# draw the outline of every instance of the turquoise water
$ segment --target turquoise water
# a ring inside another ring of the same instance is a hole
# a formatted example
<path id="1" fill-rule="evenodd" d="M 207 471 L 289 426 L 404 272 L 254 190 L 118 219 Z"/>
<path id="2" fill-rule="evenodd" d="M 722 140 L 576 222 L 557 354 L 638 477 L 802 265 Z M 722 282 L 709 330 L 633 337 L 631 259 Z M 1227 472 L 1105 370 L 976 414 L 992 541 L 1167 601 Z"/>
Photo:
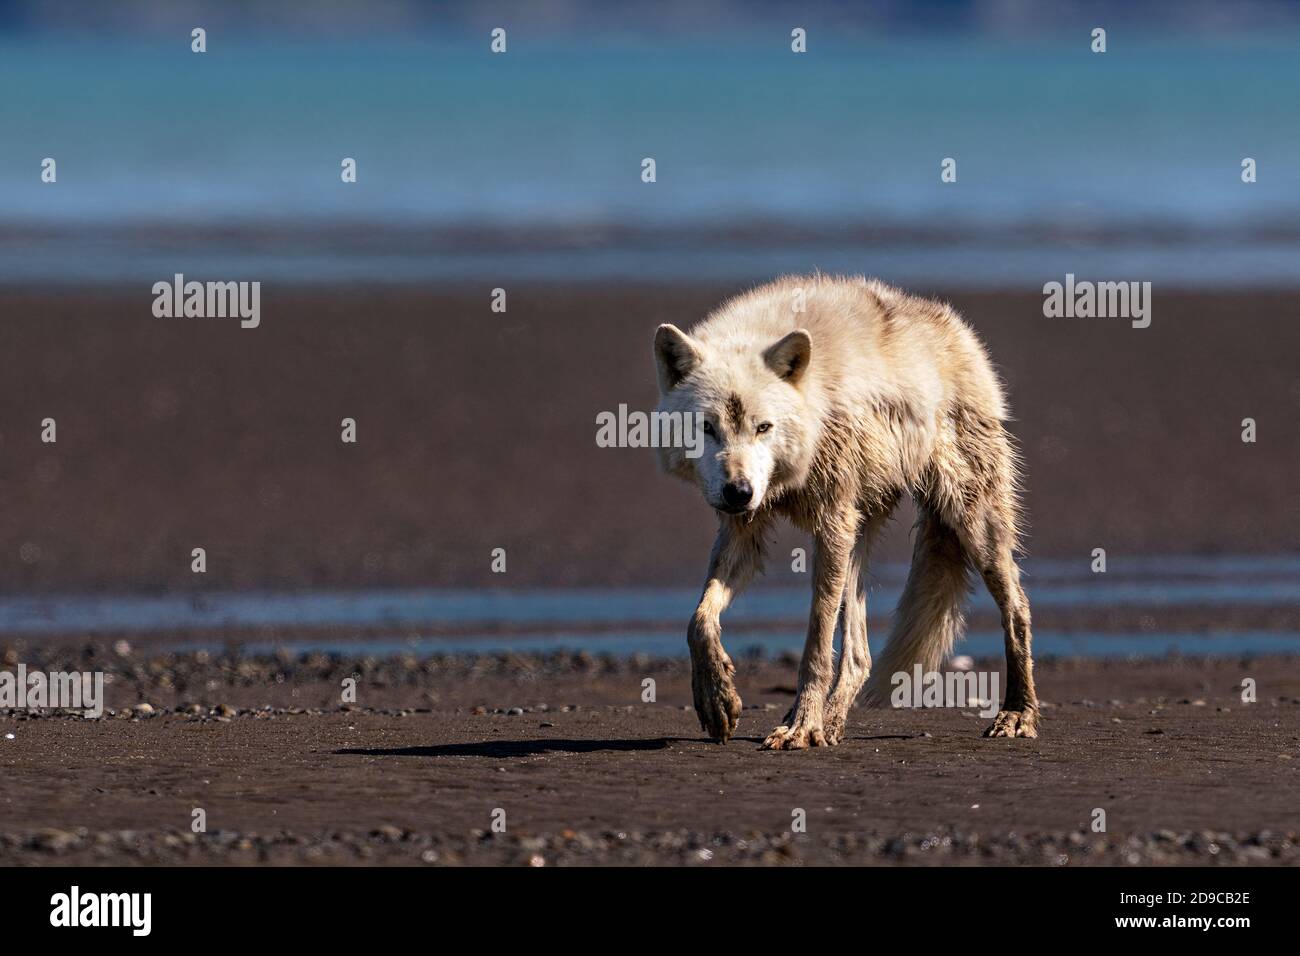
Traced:
<path id="1" fill-rule="evenodd" d="M 262 627 L 301 632 L 293 647 L 361 651 L 555 650 L 560 648 L 619 653 L 684 653 L 683 634 L 699 593 L 693 589 L 612 589 L 606 590 L 384 591 L 32 597 L 0 597 L 0 635 L 164 634 L 173 640 L 202 643 L 224 639 L 231 628 L 254 633 Z M 1163 610 L 1200 608 L 1212 622 L 1215 608 L 1300 608 L 1300 556 L 1238 557 L 1152 557 L 1115 565 L 1105 574 L 1092 574 L 1086 563 L 1037 560 L 1026 561 L 1026 585 L 1034 608 L 1059 610 L 1127 607 L 1151 611 L 1152 625 L 1142 632 L 1040 632 L 1037 638 L 1047 652 L 1066 654 L 1161 654 L 1173 648 L 1189 654 L 1300 652 L 1300 634 L 1289 632 L 1232 631 L 1210 627 L 1206 632 L 1172 633 L 1160 629 L 1157 616 Z M 737 648 L 758 647 L 771 652 L 801 647 L 809 599 L 806 587 L 761 585 L 740 597 L 724 621 Z M 877 569 L 868 602 L 871 615 L 889 615 L 898 599 L 907 566 L 891 564 Z M 1001 646 L 1000 634 L 972 633 L 966 653 L 991 653 Z M 433 632 L 428 637 L 391 639 L 381 636 L 387 628 Z M 986 591 L 973 591 L 972 607 L 994 610 Z M 362 639 L 338 635 L 351 628 L 372 632 Z"/>
<path id="2" fill-rule="evenodd" d="M 0 280 L 141 280 L 171 273 L 248 273 L 260 278 L 421 280 L 507 273 L 538 278 L 767 275 L 785 268 L 820 267 L 966 282 L 1042 281 L 1041 275 L 1102 272 L 1187 282 L 1294 282 L 1300 238 L 1300 134 L 1294 110 L 1300 91 L 1300 44 L 1281 36 L 1253 44 L 1119 44 L 1099 57 L 1081 43 L 885 40 L 849 46 L 825 39 L 807 56 L 747 42 L 723 46 L 519 43 L 505 56 L 490 56 L 478 38 L 438 43 L 366 40 L 222 45 L 200 56 L 185 44 L 0 39 L 0 130 Z M 359 182 L 341 184 L 338 165 L 344 156 L 358 159 Z M 58 183 L 39 182 L 39 164 L 46 155 L 58 160 Z M 958 159 L 958 183 L 938 182 L 943 157 Z M 1239 181 L 1244 155 L 1259 162 L 1258 183 Z M 658 182 L 641 183 L 641 159 L 656 159 Z"/>

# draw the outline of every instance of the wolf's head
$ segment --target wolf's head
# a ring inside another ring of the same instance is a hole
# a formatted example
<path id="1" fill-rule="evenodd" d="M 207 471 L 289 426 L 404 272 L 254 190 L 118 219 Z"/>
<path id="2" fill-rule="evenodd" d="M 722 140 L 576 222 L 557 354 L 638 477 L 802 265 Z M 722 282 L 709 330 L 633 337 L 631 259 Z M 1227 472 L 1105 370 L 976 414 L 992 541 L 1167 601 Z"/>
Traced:
<path id="1" fill-rule="evenodd" d="M 810 333 L 800 328 L 773 342 L 719 344 L 691 337 L 670 323 L 658 327 L 654 346 L 661 397 L 659 411 L 699 417 L 703 431 L 703 453 L 693 459 L 680 447 L 661 448 L 660 457 L 666 471 L 698 484 L 708 504 L 721 512 L 736 515 L 753 512 L 786 489 L 802 484 L 807 474 L 816 436 L 810 433 L 804 388 L 813 350 Z"/>

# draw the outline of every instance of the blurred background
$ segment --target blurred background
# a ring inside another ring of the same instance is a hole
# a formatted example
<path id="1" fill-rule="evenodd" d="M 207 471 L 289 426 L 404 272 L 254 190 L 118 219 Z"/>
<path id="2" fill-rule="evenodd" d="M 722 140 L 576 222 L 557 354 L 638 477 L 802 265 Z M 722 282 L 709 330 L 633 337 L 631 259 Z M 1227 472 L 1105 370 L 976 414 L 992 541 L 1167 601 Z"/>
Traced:
<path id="1" fill-rule="evenodd" d="M 6 279 L 136 281 L 176 267 L 255 270 L 266 279 L 418 281 L 476 278 L 762 278 L 815 261 L 825 270 L 874 270 L 900 281 L 1039 286 L 1067 254 L 1076 271 L 1126 271 L 1187 284 L 1293 282 L 1300 224 L 1300 127 L 1293 121 L 1300 87 L 1300 5 L 1293 3 L 1030 3 L 1001 0 L 913 3 L 671 3 L 613 7 L 595 2 L 487 3 L 332 3 L 12 2 L 0 3 L 0 121 L 7 134 L 0 169 Z M 47 155 L 59 161 L 58 189 L 47 188 L 33 172 Z M 958 183 L 939 189 L 939 162 L 956 158 Z M 659 180 L 649 189 L 639 178 L 642 158 L 656 159 Z M 341 158 L 357 159 L 358 183 L 342 189 Z M 507 30 L 507 54 L 488 55 L 491 29 Z M 1242 188 L 1242 158 L 1259 161 L 1258 182 Z M 208 53 L 191 53 L 190 30 L 207 30 Z M 807 30 L 807 54 L 790 52 L 793 27 Z M 1091 52 L 1093 28 L 1107 29 L 1107 52 Z"/>
<path id="2" fill-rule="evenodd" d="M 1300 3 L 913 3 L 422 3 L 0 2 L 0 589 L 0 635 L 235 633 L 271 641 L 331 630 L 334 640 L 530 640 L 675 649 L 704 569 L 715 522 L 696 492 L 657 474 L 651 452 L 594 446 L 597 413 L 656 402 L 649 342 L 659 321 L 689 325 L 727 296 L 785 271 L 863 272 L 954 303 L 984 337 L 1008 385 L 1027 468 L 1029 590 L 1049 653 L 1297 646 L 1300 353 Z M 189 279 L 262 281 L 262 324 L 153 317 L 151 285 L 177 272 Z M 1044 318 L 1041 287 L 1065 277 L 1153 283 L 1153 324 Z M 797 644 L 808 584 L 789 565 L 800 536 L 783 535 L 760 593 L 737 613 L 760 646 Z M 910 549 L 906 509 L 879 552 L 877 606 L 887 614 Z M 977 598 L 976 637 L 998 647 L 995 614 Z M 359 443 L 339 442 L 341 418 L 357 419 Z M 490 53 L 490 31 L 506 29 L 507 53 Z M 807 54 L 791 53 L 793 28 L 807 30 Z M 1107 576 L 1091 572 L 1095 548 L 1107 549 Z M 357 160 L 357 183 L 340 181 L 342 159 Z M 43 419 L 58 421 L 58 443 L 41 442 Z M 507 312 L 490 311 L 492 289 L 507 289 Z M 191 572 L 192 548 L 206 548 L 207 572 Z M 956 159 L 957 182 L 940 182 L 940 162 Z M 57 183 L 40 181 L 44 158 L 57 160 Z M 207 53 L 191 52 L 193 28 L 206 29 Z M 506 549 L 507 573 L 491 571 L 492 549 Z M 1258 421 L 1258 441 L 1241 442 L 1244 418 Z M 657 182 L 641 182 L 643 158 L 655 158 Z M 1257 161 L 1257 182 L 1241 182 L 1244 158 Z M 1095 27 L 1106 29 L 1106 53 L 1091 52 Z"/>

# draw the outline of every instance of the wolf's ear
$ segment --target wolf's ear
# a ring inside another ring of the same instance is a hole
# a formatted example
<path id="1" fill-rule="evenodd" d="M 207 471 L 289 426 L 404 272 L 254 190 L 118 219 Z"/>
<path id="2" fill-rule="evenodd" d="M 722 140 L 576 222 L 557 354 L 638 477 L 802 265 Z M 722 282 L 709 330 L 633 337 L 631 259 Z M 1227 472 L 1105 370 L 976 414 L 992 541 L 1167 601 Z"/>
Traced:
<path id="1" fill-rule="evenodd" d="M 793 385 L 798 385 L 808 366 L 811 354 L 812 341 L 809 333 L 802 329 L 797 329 L 782 338 L 763 353 L 764 361 L 779 378 Z"/>
<path id="2" fill-rule="evenodd" d="M 666 393 L 679 384 L 699 362 L 700 354 L 696 345 L 686 334 L 672 324 L 662 324 L 657 329 L 654 346 L 659 384 L 661 392 Z"/>

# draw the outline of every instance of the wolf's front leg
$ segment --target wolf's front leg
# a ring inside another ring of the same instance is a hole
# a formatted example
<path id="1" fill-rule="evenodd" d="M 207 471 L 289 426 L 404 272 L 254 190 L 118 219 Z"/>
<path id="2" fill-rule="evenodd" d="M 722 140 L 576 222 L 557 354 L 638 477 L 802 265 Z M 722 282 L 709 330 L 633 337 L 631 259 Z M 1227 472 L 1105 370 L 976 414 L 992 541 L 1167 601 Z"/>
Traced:
<path id="1" fill-rule="evenodd" d="M 688 633 L 692 663 L 691 675 L 694 706 L 702 729 L 711 737 L 724 744 L 735 732 L 743 704 L 734 685 L 734 665 L 722 646 L 720 638 L 721 630 L 718 620 L 705 617 L 697 611 Z"/>
<path id="2" fill-rule="evenodd" d="M 721 615 L 762 565 L 763 527 L 760 521 L 743 518 L 723 518 L 710 561 L 709 578 L 689 628 L 688 635 L 692 666 L 692 688 L 695 707 L 702 729 L 712 737 L 725 743 L 735 732 L 742 706 L 733 678 L 735 669 L 721 642 Z"/>
<path id="3" fill-rule="evenodd" d="M 837 740 L 833 734 L 828 735 L 824 726 L 826 701 L 833 677 L 833 640 L 854 543 L 857 524 L 857 514 L 844 514 L 838 521 L 830 522 L 815 536 L 814 589 L 807 640 L 799 672 L 797 699 L 786 723 L 776 728 L 764 741 L 761 749 L 797 749 L 835 744 Z"/>

